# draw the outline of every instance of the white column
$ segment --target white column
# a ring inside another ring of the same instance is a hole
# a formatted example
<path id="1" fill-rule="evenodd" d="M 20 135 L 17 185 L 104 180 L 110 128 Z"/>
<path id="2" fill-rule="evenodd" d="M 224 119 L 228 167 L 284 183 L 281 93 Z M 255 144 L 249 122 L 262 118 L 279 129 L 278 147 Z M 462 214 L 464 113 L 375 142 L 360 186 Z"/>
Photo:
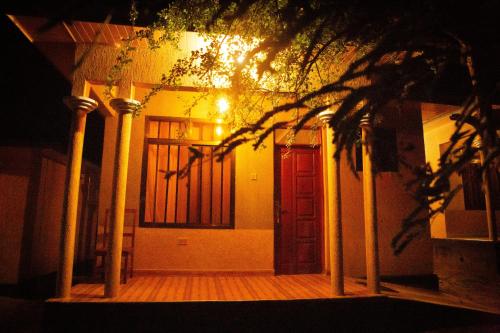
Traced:
<path id="1" fill-rule="evenodd" d="M 331 280 L 331 288 L 333 296 L 344 296 L 343 258 L 342 231 L 341 204 L 340 169 L 339 161 L 333 155 L 337 148 L 333 141 L 333 130 L 328 128 L 328 124 L 335 112 L 331 110 L 326 110 L 317 115 L 321 121 L 327 125 L 326 129 L 327 133 L 326 137 L 327 153 L 328 179 L 330 192 L 329 197 L 331 200 L 328 205 L 329 209 L 327 214 L 329 222 L 329 249 Z"/>
<path id="2" fill-rule="evenodd" d="M 63 99 L 66 105 L 73 113 L 71 129 L 71 139 L 68 154 L 68 161 L 66 173 L 66 184 L 64 204 L 64 215 L 62 220 L 60 246 L 60 252 L 56 293 L 57 297 L 62 298 L 70 298 L 73 272 L 73 266 L 75 246 L 75 239 L 77 220 L 78 199 L 79 191 L 81 168 L 83 147 L 87 114 L 97 108 L 97 102 L 90 98 L 79 96 L 70 96 Z"/>
<path id="3" fill-rule="evenodd" d="M 110 227 L 110 234 L 108 245 L 108 255 L 106 259 L 105 290 L 105 297 L 118 297 L 120 282 L 121 261 L 123 237 L 124 217 L 128 166 L 131 130 L 133 113 L 141 103 L 133 99 L 115 98 L 110 101 L 110 105 L 117 111 L 119 118 L 115 158 L 113 181 L 113 193 L 111 206 Z"/>
<path id="4" fill-rule="evenodd" d="M 482 186 L 485 198 L 485 203 L 489 240 L 493 241 L 497 241 L 498 237 L 497 234 L 496 217 L 494 208 L 492 206 L 492 201 L 491 180 L 489 174 L 489 170 L 487 167 L 482 174 Z M 473 142 L 474 147 L 479 149 L 480 162 L 482 167 L 484 167 L 485 157 L 484 152 L 481 148 L 481 138 L 477 137 Z"/>
<path id="5" fill-rule="evenodd" d="M 369 291 L 375 294 L 380 293 L 380 279 L 379 256 L 378 243 L 377 220 L 376 191 L 375 174 L 373 162 L 373 134 L 371 126 L 371 120 L 369 116 L 364 116 L 360 123 L 362 134 L 362 152 L 363 174 L 363 186 L 364 208 L 365 232 L 366 270 L 367 276 L 367 286 Z"/>

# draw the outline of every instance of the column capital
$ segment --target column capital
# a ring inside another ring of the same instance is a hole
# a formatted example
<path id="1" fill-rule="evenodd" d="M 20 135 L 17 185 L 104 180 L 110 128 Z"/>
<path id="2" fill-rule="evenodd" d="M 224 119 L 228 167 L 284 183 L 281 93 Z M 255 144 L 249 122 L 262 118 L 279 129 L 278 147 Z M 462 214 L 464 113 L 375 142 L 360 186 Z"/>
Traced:
<path id="1" fill-rule="evenodd" d="M 319 113 L 318 112 L 317 118 L 325 125 L 327 125 L 330 121 L 335 113 L 336 112 L 330 109 L 327 109 L 323 111 Z"/>
<path id="2" fill-rule="evenodd" d="M 363 116 L 360 121 L 360 127 L 362 127 L 366 128 L 371 127 L 371 115 L 367 113 L 368 114 L 363 115 Z"/>
<path id="3" fill-rule="evenodd" d="M 121 114 L 132 113 L 136 111 L 137 109 L 141 104 L 139 101 L 133 99 L 123 98 L 113 98 L 115 99 L 111 99 L 110 103 L 111 107 Z"/>
<path id="4" fill-rule="evenodd" d="M 75 111 L 83 111 L 86 113 L 88 113 L 96 109 L 98 105 L 97 101 L 94 100 L 90 98 L 81 96 L 75 96 L 71 95 L 73 96 L 68 96 L 63 98 L 64 103 L 70 110 Z"/>
<path id="5" fill-rule="evenodd" d="M 480 136 L 478 135 L 472 142 L 472 147 L 479 149 L 480 149 L 482 145 L 482 141 Z"/>

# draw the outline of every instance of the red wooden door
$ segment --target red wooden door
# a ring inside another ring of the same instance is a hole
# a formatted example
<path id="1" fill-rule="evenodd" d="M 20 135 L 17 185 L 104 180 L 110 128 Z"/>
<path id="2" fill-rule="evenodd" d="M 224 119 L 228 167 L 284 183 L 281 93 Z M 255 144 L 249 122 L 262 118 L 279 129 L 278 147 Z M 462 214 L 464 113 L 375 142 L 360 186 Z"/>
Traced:
<path id="1" fill-rule="evenodd" d="M 276 209 L 275 232 L 275 268 L 277 274 L 293 274 L 316 273 L 321 272 L 321 250 L 322 246 L 321 223 L 321 207 L 322 203 L 321 186 L 321 164 L 319 149 L 307 148 L 292 148 L 287 158 L 281 158 L 287 148 L 281 147 L 276 150 L 277 158 L 275 166 L 279 166 L 277 180 L 279 179 Z"/>

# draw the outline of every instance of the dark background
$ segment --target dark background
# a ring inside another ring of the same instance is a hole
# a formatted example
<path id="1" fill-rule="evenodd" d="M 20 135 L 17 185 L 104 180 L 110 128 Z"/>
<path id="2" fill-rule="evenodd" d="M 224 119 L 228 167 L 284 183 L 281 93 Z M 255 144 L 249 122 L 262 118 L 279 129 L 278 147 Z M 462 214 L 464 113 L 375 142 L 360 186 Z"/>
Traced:
<path id="1" fill-rule="evenodd" d="M 8 0 L 2 2 L 0 14 L 0 33 L 2 44 L 0 72 L 1 91 L 0 128 L 0 145 L 50 146 L 62 152 L 66 151 L 70 126 L 70 113 L 62 102 L 62 98 L 71 93 L 71 85 L 41 53 L 24 36 L 6 16 L 8 14 L 49 17 L 56 22 L 61 19 L 103 22 L 107 15 L 111 15 L 111 23 L 128 24 L 129 1 L 98 0 L 84 1 L 79 0 L 59 1 L 43 1 L 37 2 Z M 445 69 L 442 78 L 426 86 L 421 95 L 415 97 L 420 100 L 450 104 L 461 104 L 470 91 L 470 84 L 464 66 L 454 65 Z M 98 165 L 101 161 L 104 121 L 98 112 L 91 112 L 88 117 L 84 148 L 84 157 Z M 169 1 L 136 1 L 141 14 L 138 22 L 139 26 L 150 22 L 158 9 L 162 8 Z"/>

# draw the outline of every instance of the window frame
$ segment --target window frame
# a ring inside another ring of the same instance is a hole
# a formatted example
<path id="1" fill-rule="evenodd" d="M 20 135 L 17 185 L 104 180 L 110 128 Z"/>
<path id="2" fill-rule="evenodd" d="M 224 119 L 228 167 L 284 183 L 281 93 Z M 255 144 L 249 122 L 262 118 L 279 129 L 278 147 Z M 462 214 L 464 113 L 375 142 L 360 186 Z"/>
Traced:
<path id="1" fill-rule="evenodd" d="M 154 121 L 163 122 L 186 122 L 190 121 L 198 123 L 212 124 L 216 126 L 216 123 L 203 119 L 176 117 L 159 116 L 145 116 L 144 135 L 140 191 L 139 227 L 144 228 L 206 229 L 235 229 L 235 152 L 233 151 L 225 157 L 230 157 L 230 168 L 231 172 L 230 179 L 229 212 L 229 224 L 211 224 L 189 223 L 169 223 L 161 221 L 145 222 L 146 203 L 147 181 L 148 157 L 149 153 L 148 144 L 166 145 L 193 146 L 200 146 L 213 147 L 220 143 L 220 141 L 197 140 L 187 139 L 148 138 L 150 122 Z"/>

